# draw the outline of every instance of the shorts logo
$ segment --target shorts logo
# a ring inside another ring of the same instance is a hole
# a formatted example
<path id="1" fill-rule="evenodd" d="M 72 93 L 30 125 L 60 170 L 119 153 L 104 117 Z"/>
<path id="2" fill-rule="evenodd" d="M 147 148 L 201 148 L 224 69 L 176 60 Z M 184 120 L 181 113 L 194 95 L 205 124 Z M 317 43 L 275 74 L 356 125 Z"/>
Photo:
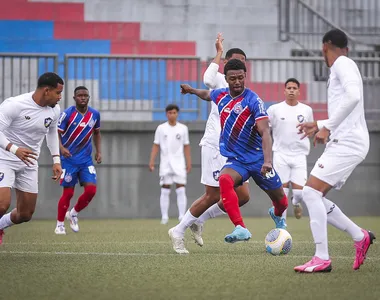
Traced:
<path id="1" fill-rule="evenodd" d="M 179 141 L 181 139 L 181 135 L 179 134 L 177 134 L 176 137 Z"/>
<path id="2" fill-rule="evenodd" d="M 220 170 L 215 171 L 213 173 L 213 177 L 215 181 L 219 181 L 220 174 Z"/>
<path id="3" fill-rule="evenodd" d="M 52 118 L 48 117 L 50 118 L 46 118 L 44 121 L 44 125 L 47 129 L 51 124 L 52 122 Z"/>
<path id="4" fill-rule="evenodd" d="M 70 182 L 72 181 L 72 175 L 68 173 L 67 173 L 64 178 L 65 182 L 69 183 Z"/>
<path id="5" fill-rule="evenodd" d="M 0 181 L 2 181 L 4 177 L 4 173 L 2 172 L 0 172 Z"/>
<path id="6" fill-rule="evenodd" d="M 318 167 L 323 169 L 324 167 L 324 165 L 320 163 L 319 162 Z"/>
<path id="7" fill-rule="evenodd" d="M 304 118 L 305 119 L 303 115 L 298 115 L 297 118 L 298 122 L 300 123 L 304 122 Z"/>
<path id="8" fill-rule="evenodd" d="M 240 114 L 243 110 L 243 108 L 240 102 L 238 103 L 233 107 L 233 111 L 237 114 Z"/>

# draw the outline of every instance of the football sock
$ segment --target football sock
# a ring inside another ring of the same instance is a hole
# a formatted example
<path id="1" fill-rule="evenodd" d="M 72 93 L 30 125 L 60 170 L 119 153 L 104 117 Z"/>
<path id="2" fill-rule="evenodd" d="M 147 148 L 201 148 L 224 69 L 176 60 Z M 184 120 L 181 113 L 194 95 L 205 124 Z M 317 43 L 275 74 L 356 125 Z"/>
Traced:
<path id="1" fill-rule="evenodd" d="M 215 204 L 210 207 L 199 217 L 195 223 L 199 225 L 203 225 L 207 219 L 214 218 L 218 216 L 226 214 L 219 206 L 216 202 Z"/>
<path id="2" fill-rule="evenodd" d="M 57 227 L 60 226 L 64 226 L 64 222 L 58 221 L 57 222 Z"/>
<path id="3" fill-rule="evenodd" d="M 358 226 L 345 215 L 336 204 L 329 200 L 323 197 L 323 202 L 325 206 L 327 213 L 327 220 L 329 224 L 333 226 L 342 231 L 346 232 L 351 236 L 354 241 L 360 241 L 364 238 L 364 234 L 359 226 Z"/>
<path id="4" fill-rule="evenodd" d="M 295 205 L 299 204 L 302 200 L 302 189 L 293 189 L 292 192 L 293 195 L 292 200 L 292 204 Z"/>
<path id="5" fill-rule="evenodd" d="M 308 209 L 309 213 L 310 221 L 310 225 L 316 247 L 315 257 L 316 256 L 323 260 L 329 260 L 327 237 L 327 216 L 325 207 L 323 201 L 323 194 L 320 192 L 306 185 L 303 189 L 303 200 Z"/>
<path id="6" fill-rule="evenodd" d="M 192 215 L 189 209 L 187 211 L 178 225 L 174 227 L 174 232 L 176 237 L 183 237 L 187 228 L 191 226 L 197 219 L 197 218 Z"/>
<path id="7" fill-rule="evenodd" d="M 220 192 L 223 204 L 226 211 L 231 221 L 235 226 L 239 225 L 245 228 L 246 227 L 243 221 L 240 210 L 239 206 L 238 197 L 234 189 L 234 181 L 231 176 L 227 174 L 222 174 L 219 179 L 220 188 Z"/>
<path id="8" fill-rule="evenodd" d="M 170 190 L 170 189 L 165 188 L 161 188 L 160 202 L 160 206 L 162 218 L 163 219 L 167 220 L 168 218 L 169 203 L 170 199 L 169 196 L 171 191 Z"/>
<path id="9" fill-rule="evenodd" d="M 74 207 L 75 211 L 78 213 L 86 207 L 87 207 L 95 195 L 96 193 L 96 186 L 94 185 L 89 185 L 84 187 L 84 193 L 79 197 L 77 202 L 75 206 Z"/>
<path id="10" fill-rule="evenodd" d="M 58 203 L 58 207 L 57 220 L 61 222 L 64 222 L 65 215 L 70 206 L 70 201 L 74 194 L 74 187 L 69 187 L 71 188 L 63 188 L 63 193 Z"/>
<path id="11" fill-rule="evenodd" d="M 288 197 L 289 193 L 289 189 L 287 188 L 283 188 L 284 192 L 286 197 Z M 282 216 L 285 220 L 287 216 L 287 210 L 286 208 L 282 214 Z"/>
<path id="12" fill-rule="evenodd" d="M 288 199 L 286 195 L 284 195 L 284 196 L 281 200 L 277 201 L 272 201 L 274 208 L 274 214 L 277 216 L 282 216 L 283 212 L 287 209 L 288 205 Z"/>
<path id="13" fill-rule="evenodd" d="M 180 187 L 176 189 L 177 199 L 177 203 L 179 215 L 179 219 L 182 219 L 186 211 L 187 203 L 187 199 L 186 194 L 185 187 Z"/>
<path id="14" fill-rule="evenodd" d="M 11 221 L 10 215 L 11 217 L 11 212 L 10 212 L 4 215 L 0 218 L 0 230 L 3 230 L 15 224 Z"/>

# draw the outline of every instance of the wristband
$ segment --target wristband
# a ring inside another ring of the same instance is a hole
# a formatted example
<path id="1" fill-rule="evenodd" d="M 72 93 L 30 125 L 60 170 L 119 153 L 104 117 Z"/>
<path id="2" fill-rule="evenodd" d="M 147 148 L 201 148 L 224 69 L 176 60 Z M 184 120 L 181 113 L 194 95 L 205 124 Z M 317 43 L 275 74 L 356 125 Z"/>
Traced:
<path id="1" fill-rule="evenodd" d="M 14 153 L 12 154 L 16 154 L 16 150 L 17 151 L 19 147 L 13 144 L 12 145 L 9 150 L 9 152 Z"/>
<path id="2" fill-rule="evenodd" d="M 61 160 L 59 156 L 53 156 L 53 164 L 61 164 Z"/>

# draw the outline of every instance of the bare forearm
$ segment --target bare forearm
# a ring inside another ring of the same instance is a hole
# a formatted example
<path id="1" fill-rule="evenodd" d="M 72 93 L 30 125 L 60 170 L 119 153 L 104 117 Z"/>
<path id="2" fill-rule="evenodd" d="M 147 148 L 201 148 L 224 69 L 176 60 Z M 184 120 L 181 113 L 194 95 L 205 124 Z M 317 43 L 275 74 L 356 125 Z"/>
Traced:
<path id="1" fill-rule="evenodd" d="M 191 154 L 190 145 L 185 145 L 184 148 L 184 153 L 187 164 L 191 164 L 192 163 L 191 158 Z"/>
<path id="2" fill-rule="evenodd" d="M 95 149 L 97 153 L 101 153 L 101 133 L 99 132 L 94 134 L 94 139 Z"/>
<path id="3" fill-rule="evenodd" d="M 155 161 L 157 155 L 159 151 L 159 146 L 155 144 L 153 144 L 151 153 L 150 158 L 150 163 L 152 163 L 152 165 Z"/>
<path id="4" fill-rule="evenodd" d="M 272 139 L 269 130 L 267 130 L 263 132 L 262 139 L 262 146 L 264 157 L 264 162 L 271 163 L 272 163 Z"/>
<path id="5" fill-rule="evenodd" d="M 206 101 L 211 101 L 210 95 L 210 91 L 208 90 L 202 89 L 198 89 L 192 88 L 190 92 L 190 94 L 193 94 Z"/>

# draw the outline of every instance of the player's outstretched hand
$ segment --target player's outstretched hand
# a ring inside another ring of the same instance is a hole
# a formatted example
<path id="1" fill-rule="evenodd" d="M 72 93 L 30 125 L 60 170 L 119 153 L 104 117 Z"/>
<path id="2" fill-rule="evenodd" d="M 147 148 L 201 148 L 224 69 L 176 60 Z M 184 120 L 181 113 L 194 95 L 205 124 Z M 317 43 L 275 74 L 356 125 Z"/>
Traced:
<path id="1" fill-rule="evenodd" d="M 60 151 L 62 155 L 66 158 L 68 158 L 72 156 L 70 152 L 67 148 L 63 147 L 61 147 Z"/>
<path id="2" fill-rule="evenodd" d="M 265 162 L 264 162 L 261 169 L 261 173 L 263 177 L 266 177 L 268 173 L 272 172 L 272 170 L 273 168 L 271 163 Z"/>
<path id="3" fill-rule="evenodd" d="M 153 172 L 155 168 L 155 164 L 150 162 L 149 165 L 150 172 Z"/>
<path id="4" fill-rule="evenodd" d="M 30 166 L 30 165 L 34 165 L 34 162 L 32 161 L 36 160 L 37 156 L 38 155 L 31 150 L 26 148 L 19 147 L 16 152 L 15 155 L 27 165 Z"/>
<path id="5" fill-rule="evenodd" d="M 314 138 L 313 145 L 314 143 L 314 147 L 315 147 L 317 143 L 322 144 L 326 144 L 330 135 L 330 131 L 326 128 L 324 126 L 322 129 L 318 131 Z"/>
<path id="6" fill-rule="evenodd" d="M 53 172 L 52 180 L 53 179 L 54 181 L 58 181 L 60 178 L 63 172 L 62 169 L 61 164 L 57 163 L 58 164 L 53 164 L 52 170 Z"/>
<path id="7" fill-rule="evenodd" d="M 298 134 L 303 134 L 303 136 L 301 138 L 301 140 L 307 137 L 310 137 L 314 135 L 318 130 L 317 122 L 307 122 L 305 123 L 301 123 L 297 125 L 297 127 L 299 130 Z"/>
<path id="8" fill-rule="evenodd" d="M 190 85 L 186 84 L 182 84 L 180 85 L 181 89 L 181 93 L 184 94 L 191 94 L 192 89 L 193 89 Z"/>
<path id="9" fill-rule="evenodd" d="M 101 153 L 96 153 L 95 156 L 95 160 L 99 165 L 102 161 L 102 158 Z"/>
<path id="10" fill-rule="evenodd" d="M 222 33 L 218 33 L 217 38 L 215 44 L 215 45 L 217 52 L 223 52 L 223 43 L 224 39 L 222 35 Z"/>

